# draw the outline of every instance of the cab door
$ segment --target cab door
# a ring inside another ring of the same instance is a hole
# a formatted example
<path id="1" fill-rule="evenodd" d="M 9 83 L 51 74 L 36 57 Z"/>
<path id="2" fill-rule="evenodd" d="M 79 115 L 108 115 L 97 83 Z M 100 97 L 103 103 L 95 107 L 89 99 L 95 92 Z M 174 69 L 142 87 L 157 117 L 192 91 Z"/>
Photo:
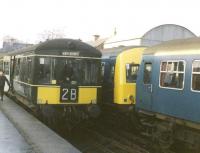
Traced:
<path id="1" fill-rule="evenodd" d="M 103 102 L 112 103 L 113 103 L 114 95 L 114 74 L 115 64 L 113 60 L 110 59 L 106 61 L 104 67 L 103 83 L 102 86 L 102 93 L 103 97 L 102 98 Z"/>
<path id="2" fill-rule="evenodd" d="M 153 91 L 152 76 L 152 66 L 153 62 L 152 60 L 142 61 L 142 66 L 140 70 L 140 78 L 137 85 L 137 107 L 139 107 L 141 109 L 147 110 L 151 110 L 152 108 L 152 95 Z"/>
<path id="3" fill-rule="evenodd" d="M 8 60 L 6 61 L 4 61 L 3 64 L 3 68 L 4 74 L 8 80 L 9 82 L 10 80 L 10 61 Z M 5 83 L 4 91 L 7 92 L 9 89 L 9 87 L 7 83 Z"/>

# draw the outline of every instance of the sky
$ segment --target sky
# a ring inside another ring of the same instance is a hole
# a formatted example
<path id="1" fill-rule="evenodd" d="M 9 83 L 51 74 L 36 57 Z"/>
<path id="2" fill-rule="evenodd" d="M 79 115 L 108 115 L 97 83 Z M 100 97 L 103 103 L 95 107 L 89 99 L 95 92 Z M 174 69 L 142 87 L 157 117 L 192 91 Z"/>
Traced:
<path id="1" fill-rule="evenodd" d="M 40 41 L 42 35 L 45 31 L 60 30 L 67 38 L 82 39 L 83 41 L 87 41 L 93 39 L 91 35 L 98 34 L 104 37 L 110 37 L 114 32 L 115 27 L 118 35 L 122 39 L 141 37 L 147 31 L 156 26 L 163 24 L 176 24 L 181 25 L 189 29 L 197 35 L 200 36 L 200 21 L 198 17 L 200 14 L 200 8 L 199 10 L 200 2 L 197 0 L 0 0 L 0 47 L 4 36 L 11 36 L 28 43 L 36 43 Z"/>

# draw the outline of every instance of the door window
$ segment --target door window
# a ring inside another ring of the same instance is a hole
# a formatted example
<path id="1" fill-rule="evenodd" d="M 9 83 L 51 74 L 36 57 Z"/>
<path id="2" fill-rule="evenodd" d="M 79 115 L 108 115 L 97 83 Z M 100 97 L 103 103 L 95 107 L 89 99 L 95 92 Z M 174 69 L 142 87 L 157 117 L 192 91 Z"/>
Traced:
<path id="1" fill-rule="evenodd" d="M 144 73 L 143 80 L 144 84 L 150 84 L 151 82 L 151 77 L 152 67 L 152 63 L 145 63 L 144 68 Z"/>

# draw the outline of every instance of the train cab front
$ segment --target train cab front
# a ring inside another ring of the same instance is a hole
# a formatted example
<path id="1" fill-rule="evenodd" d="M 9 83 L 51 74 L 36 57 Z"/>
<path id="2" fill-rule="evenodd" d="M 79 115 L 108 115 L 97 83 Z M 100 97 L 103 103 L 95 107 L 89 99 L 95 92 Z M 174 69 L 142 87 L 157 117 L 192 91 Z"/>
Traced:
<path id="1" fill-rule="evenodd" d="M 54 58 L 57 60 L 53 60 L 54 68 L 50 70 L 53 71 L 49 74 L 53 74 L 51 82 L 52 84 L 49 86 L 40 86 L 37 91 L 38 101 L 39 104 L 44 104 L 53 105 L 60 108 L 58 109 L 63 109 L 64 114 L 69 115 L 69 112 L 74 112 L 78 116 L 92 117 L 96 117 L 100 115 L 100 110 L 97 105 L 100 95 L 101 86 L 99 86 L 100 79 L 99 78 L 99 66 L 100 62 L 92 59 L 60 58 L 58 59 Z"/>

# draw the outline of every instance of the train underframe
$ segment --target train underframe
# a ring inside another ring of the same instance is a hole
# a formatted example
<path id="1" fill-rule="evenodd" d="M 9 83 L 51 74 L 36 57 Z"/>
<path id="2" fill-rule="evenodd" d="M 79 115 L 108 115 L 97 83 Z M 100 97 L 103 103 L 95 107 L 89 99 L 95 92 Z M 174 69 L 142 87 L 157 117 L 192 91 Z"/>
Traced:
<path id="1" fill-rule="evenodd" d="M 177 143 L 181 143 L 185 147 L 190 150 L 194 153 L 200 153 L 200 130 L 198 130 L 181 125 L 177 124 L 174 118 L 167 117 L 167 120 L 164 120 L 156 118 L 156 116 L 148 113 L 146 114 L 141 114 L 140 112 L 139 116 L 140 120 L 141 134 L 152 139 L 153 144 L 157 144 L 156 145 L 160 151 L 160 152 L 164 152 L 168 150 L 174 145 Z"/>
<path id="2" fill-rule="evenodd" d="M 99 106 L 96 104 L 86 104 L 82 105 L 78 104 L 73 105 L 65 104 L 58 105 L 42 104 L 43 105 L 39 104 L 32 103 L 24 97 L 14 92 L 10 92 L 6 94 L 15 101 L 16 101 L 21 105 L 27 109 L 32 111 L 32 113 L 49 126 L 50 126 L 56 129 L 58 127 L 56 126 L 63 127 L 63 129 L 66 129 L 71 130 L 72 128 L 76 126 L 83 121 L 92 118 L 97 118 L 100 114 L 101 112 Z"/>
<path id="3" fill-rule="evenodd" d="M 96 118 L 99 116 L 100 112 L 100 110 L 98 106 L 94 104 L 91 104 L 87 105 L 66 105 L 68 106 L 61 105 L 57 106 L 53 105 L 39 105 L 39 112 L 40 112 L 43 119 L 48 125 L 56 126 L 56 125 L 60 124 L 60 126 L 63 126 L 69 129 L 70 129 L 77 125 L 81 122 L 88 119 L 92 118 Z"/>

